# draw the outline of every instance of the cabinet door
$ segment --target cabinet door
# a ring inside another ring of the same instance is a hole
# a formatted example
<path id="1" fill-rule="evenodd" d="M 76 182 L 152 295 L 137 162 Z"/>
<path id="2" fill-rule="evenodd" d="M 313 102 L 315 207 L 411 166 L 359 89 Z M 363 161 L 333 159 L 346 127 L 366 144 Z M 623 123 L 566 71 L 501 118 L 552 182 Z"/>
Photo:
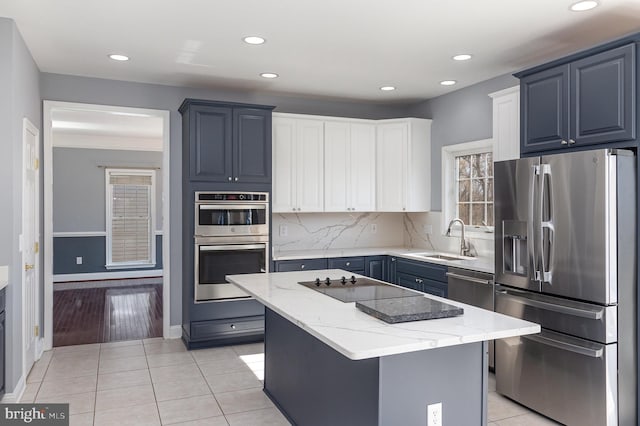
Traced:
<path id="1" fill-rule="evenodd" d="M 387 267 L 386 274 L 384 278 L 385 281 L 397 284 L 397 258 L 395 257 L 390 256 L 388 257 L 387 258 Z"/>
<path id="2" fill-rule="evenodd" d="M 413 275 L 397 272 L 397 284 L 404 287 L 415 290 L 423 292 L 424 291 L 424 287 L 422 283 L 420 278 Z"/>
<path id="3" fill-rule="evenodd" d="M 375 195 L 376 189 L 376 140 L 375 125 L 355 123 L 350 125 L 351 131 L 349 160 L 346 166 L 349 173 L 349 206 L 352 210 L 364 212 L 375 211 L 376 203 L 376 199 Z"/>
<path id="4" fill-rule="evenodd" d="M 295 120 L 286 118 L 273 117 L 273 160 L 272 209 L 274 213 L 283 213 L 295 211 L 296 206 L 295 202 L 296 182 L 296 171 Z"/>
<path id="5" fill-rule="evenodd" d="M 408 138 L 408 123 L 394 123 L 392 124 L 382 124 L 377 126 L 377 136 L 376 199 L 378 211 L 400 212 L 406 210 L 406 182 Z"/>
<path id="6" fill-rule="evenodd" d="M 352 207 L 349 203 L 348 186 L 348 176 L 351 159 L 350 158 L 350 127 L 349 123 L 334 122 L 325 122 L 324 127 L 325 178 L 324 189 L 324 210 L 330 212 L 344 212 Z"/>
<path id="7" fill-rule="evenodd" d="M 197 181 L 205 181 L 228 182 L 232 180 L 232 114 L 230 108 L 203 106 L 191 106 L 190 117 L 190 179 Z"/>
<path id="8" fill-rule="evenodd" d="M 427 293 L 442 297 L 447 297 L 447 284 L 442 282 L 427 279 L 423 279 L 422 284 L 424 293 Z"/>
<path id="9" fill-rule="evenodd" d="M 233 180 L 237 182 L 258 183 L 271 183 L 271 111 L 247 108 L 235 108 L 233 112 L 234 132 L 233 141 L 234 158 L 233 172 Z"/>
<path id="10" fill-rule="evenodd" d="M 327 259 L 303 259 L 299 260 L 291 260 L 275 261 L 275 268 L 276 272 L 302 271 L 303 270 L 320 270 L 327 269 Z M 325 278 L 321 277 L 323 279 Z"/>
<path id="11" fill-rule="evenodd" d="M 365 270 L 364 275 L 376 279 L 385 281 L 387 280 L 386 275 L 387 269 L 386 265 L 387 263 L 386 256 L 377 256 L 373 257 L 365 257 Z"/>
<path id="12" fill-rule="evenodd" d="M 309 120 L 296 120 L 296 165 L 297 188 L 296 195 L 297 205 L 298 211 L 305 212 L 321 212 L 324 208 L 324 125 L 323 121 Z"/>
<path id="13" fill-rule="evenodd" d="M 568 98 L 569 94 L 568 80 L 569 76 L 568 65 L 564 65 L 525 77 L 521 79 L 521 103 L 522 107 L 521 134 L 521 152 L 524 153 L 564 148 L 568 142 L 569 136 Z"/>
<path id="14" fill-rule="evenodd" d="M 634 86 L 636 61 L 635 56 L 635 43 L 608 51 L 574 62 L 570 65 L 571 79 L 570 97 L 571 101 L 571 138 L 579 145 L 584 145 L 631 140 L 635 138 L 635 116 L 634 112 L 636 91 Z"/>
<path id="15" fill-rule="evenodd" d="M 493 157 L 494 161 L 500 161 L 516 159 L 520 158 L 520 98 L 519 85 L 501 92 L 493 98 L 493 130 L 494 148 Z"/>

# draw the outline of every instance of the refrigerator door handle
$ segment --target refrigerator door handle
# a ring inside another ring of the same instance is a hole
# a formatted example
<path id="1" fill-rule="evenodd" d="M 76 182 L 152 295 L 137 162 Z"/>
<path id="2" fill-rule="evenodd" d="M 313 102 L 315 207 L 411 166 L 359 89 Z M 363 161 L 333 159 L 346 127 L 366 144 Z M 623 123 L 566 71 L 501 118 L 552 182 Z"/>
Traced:
<path id="1" fill-rule="evenodd" d="M 531 272 L 529 275 L 533 281 L 539 281 L 537 266 L 537 259 L 534 229 L 535 213 L 536 181 L 539 171 L 539 165 L 535 165 L 531 167 L 529 178 L 529 189 L 528 196 L 529 194 L 527 214 L 527 250 L 529 257 L 529 261 Z"/>
<path id="2" fill-rule="evenodd" d="M 592 310 L 582 309 L 574 307 L 560 305 L 543 301 L 528 298 L 521 296 L 516 296 L 511 294 L 506 290 L 496 290 L 496 294 L 500 297 L 507 297 L 512 301 L 520 304 L 558 313 L 594 320 L 602 320 L 604 309 Z"/>
<path id="3" fill-rule="evenodd" d="M 593 358 L 601 358 L 603 355 L 603 348 L 596 349 L 588 348 L 570 343 L 561 341 L 545 336 L 541 334 L 536 335 L 526 335 L 522 336 L 522 338 L 536 342 L 546 345 L 555 347 L 559 349 L 564 350 L 583 355 Z"/>
<path id="4" fill-rule="evenodd" d="M 550 164 L 540 164 L 540 187 L 539 208 L 538 212 L 539 216 L 539 237 L 537 251 L 537 256 L 540 262 L 540 281 L 547 283 L 552 284 L 552 268 L 554 252 L 553 200 L 553 192 L 552 176 Z M 545 189 L 548 175 L 549 220 L 543 221 L 544 215 Z M 544 237 L 546 228 L 547 229 L 549 242 L 548 257 Z"/>

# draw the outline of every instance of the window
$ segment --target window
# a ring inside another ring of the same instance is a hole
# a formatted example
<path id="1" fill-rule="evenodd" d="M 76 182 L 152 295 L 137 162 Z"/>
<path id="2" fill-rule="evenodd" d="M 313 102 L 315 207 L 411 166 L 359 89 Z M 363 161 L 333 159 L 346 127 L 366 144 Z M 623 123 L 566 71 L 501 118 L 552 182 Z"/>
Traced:
<path id="1" fill-rule="evenodd" d="M 490 151 L 481 153 L 456 156 L 455 161 L 456 178 L 455 191 L 457 195 L 456 206 L 456 215 L 467 225 L 493 227 L 493 153 Z"/>
<path id="2" fill-rule="evenodd" d="M 465 223 L 465 231 L 472 234 L 477 238 L 493 238 L 493 152 L 493 143 L 491 139 L 446 146 L 442 148 L 443 191 L 442 210 L 443 233 L 447 228 L 450 220 L 457 217 Z M 453 227 L 452 234 L 459 235 L 459 227 Z"/>
<path id="3" fill-rule="evenodd" d="M 145 267 L 155 267 L 155 237 L 153 233 L 154 227 L 155 205 L 155 171 L 151 170 L 117 169 L 106 169 L 106 190 L 107 254 L 106 266 L 111 269 L 120 268 Z"/>

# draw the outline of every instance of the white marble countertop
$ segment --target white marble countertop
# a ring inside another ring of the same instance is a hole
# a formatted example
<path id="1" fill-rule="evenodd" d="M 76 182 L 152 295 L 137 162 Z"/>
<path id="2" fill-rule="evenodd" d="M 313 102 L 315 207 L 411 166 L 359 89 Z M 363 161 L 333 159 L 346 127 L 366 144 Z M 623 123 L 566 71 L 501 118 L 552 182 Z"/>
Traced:
<path id="1" fill-rule="evenodd" d="M 8 286 L 8 266 L 0 266 L 0 290 Z"/>
<path id="2" fill-rule="evenodd" d="M 282 316 L 350 359 L 358 360 L 462 344 L 536 333 L 540 331 L 540 325 L 431 295 L 423 296 L 464 308 L 464 314 L 457 317 L 391 324 L 381 321 L 358 310 L 353 303 L 344 303 L 298 284 L 299 281 L 310 281 L 319 276 L 338 279 L 350 272 L 333 270 L 235 275 L 226 276 L 228 280 L 237 285 L 267 307 Z"/>
<path id="3" fill-rule="evenodd" d="M 418 253 L 443 253 L 434 250 L 399 247 L 386 247 L 366 248 L 338 249 L 314 250 L 307 250 L 275 251 L 273 254 L 273 260 L 277 261 L 282 260 L 291 260 L 323 258 L 359 256 L 365 256 L 388 255 L 400 257 L 432 263 L 489 273 L 494 273 L 494 260 L 491 258 L 466 258 L 469 260 L 457 260 L 451 261 L 439 259 L 426 259 L 415 254 Z M 455 255 L 455 253 L 449 253 Z"/>

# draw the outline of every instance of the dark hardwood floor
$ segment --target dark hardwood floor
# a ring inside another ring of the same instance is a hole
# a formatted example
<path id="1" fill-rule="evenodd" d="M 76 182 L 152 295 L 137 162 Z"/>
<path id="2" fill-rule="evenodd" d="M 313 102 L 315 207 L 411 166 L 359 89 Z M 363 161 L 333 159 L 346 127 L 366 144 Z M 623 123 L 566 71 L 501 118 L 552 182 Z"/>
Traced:
<path id="1" fill-rule="evenodd" d="M 54 326 L 53 347 L 83 344 L 149 338 L 162 336 L 162 284 L 151 284 L 125 287 L 75 289 L 54 291 L 53 316 Z"/>

